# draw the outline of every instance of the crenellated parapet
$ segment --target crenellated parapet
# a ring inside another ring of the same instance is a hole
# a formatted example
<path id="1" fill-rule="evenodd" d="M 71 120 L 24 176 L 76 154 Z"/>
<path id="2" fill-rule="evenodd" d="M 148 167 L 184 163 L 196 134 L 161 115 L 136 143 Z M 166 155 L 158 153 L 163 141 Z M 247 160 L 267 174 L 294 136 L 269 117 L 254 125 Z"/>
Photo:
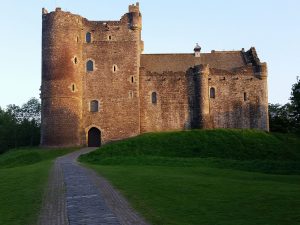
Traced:
<path id="1" fill-rule="evenodd" d="M 129 5 L 129 11 L 128 15 L 130 23 L 130 28 L 133 30 L 141 30 L 142 28 L 142 16 L 139 9 L 139 3 L 136 3 L 136 5 L 132 4 L 133 5 Z"/>
<path id="2" fill-rule="evenodd" d="M 57 8 L 50 13 L 43 7 L 42 12 L 42 75 L 41 96 L 42 102 L 41 145 L 46 146 L 75 146 L 83 145 L 94 146 L 111 141 L 127 138 L 145 132 L 188 129 L 227 128 L 251 128 L 268 130 L 268 88 L 267 83 L 268 71 L 266 63 L 261 62 L 254 47 L 248 50 L 203 52 L 198 44 L 191 52 L 176 54 L 141 54 L 145 46 L 141 38 L 142 20 L 139 3 L 129 5 L 128 11 L 118 20 L 114 21 L 105 20 L 91 21 L 78 15 Z"/>

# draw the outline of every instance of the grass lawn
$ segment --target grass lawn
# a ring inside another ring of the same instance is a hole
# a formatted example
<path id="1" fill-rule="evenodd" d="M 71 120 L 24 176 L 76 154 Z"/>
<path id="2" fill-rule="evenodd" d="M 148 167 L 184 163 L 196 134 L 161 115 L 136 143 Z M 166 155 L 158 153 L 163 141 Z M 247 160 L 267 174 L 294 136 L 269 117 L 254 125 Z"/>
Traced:
<path id="1" fill-rule="evenodd" d="M 88 165 L 107 178 L 126 196 L 133 206 L 150 222 L 155 225 L 268 225 L 295 225 L 300 224 L 300 169 L 299 164 L 300 140 L 293 136 L 276 134 L 276 135 L 255 131 L 223 130 L 199 131 L 147 134 L 138 137 L 107 145 L 97 151 L 81 157 L 80 161 Z"/>
<path id="2" fill-rule="evenodd" d="M 0 155 L 0 204 L 1 202 L 0 211 L 0 225 L 30 225 L 36 223 L 38 214 L 41 207 L 42 199 L 44 190 L 47 183 L 49 171 L 53 160 L 57 157 L 72 151 L 71 149 L 57 150 L 44 150 L 35 148 L 37 149 L 31 149 L 13 150 Z"/>

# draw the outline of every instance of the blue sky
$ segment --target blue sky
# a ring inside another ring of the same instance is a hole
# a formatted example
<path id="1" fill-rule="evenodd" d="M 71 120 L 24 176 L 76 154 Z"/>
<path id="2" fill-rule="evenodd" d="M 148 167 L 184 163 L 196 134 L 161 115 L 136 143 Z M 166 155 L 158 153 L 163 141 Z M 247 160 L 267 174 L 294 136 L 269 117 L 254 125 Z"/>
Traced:
<path id="1" fill-rule="evenodd" d="M 143 39 L 145 43 L 145 53 L 188 53 L 192 51 L 196 42 L 200 44 L 204 53 L 213 50 L 239 50 L 243 48 L 248 49 L 252 46 L 255 46 L 261 60 L 268 62 L 269 72 L 269 102 L 283 104 L 288 101 L 292 84 L 296 82 L 296 76 L 300 76 L 300 0 L 266 0 L 262 1 L 256 0 L 249 1 L 235 0 L 210 0 L 204 1 L 186 0 L 182 1 L 174 0 L 140 0 L 141 11 L 143 15 Z M 136 2 L 127 0 L 28 0 L 24 1 L 16 0 L 0 0 L 0 24 L 1 28 L 0 43 L 0 107 L 13 103 L 19 105 L 23 104 L 31 97 L 39 97 L 39 92 L 41 72 L 41 10 L 44 6 L 51 12 L 57 5 L 66 11 L 70 11 L 92 20 L 119 20 L 121 16 L 127 12 L 128 5 Z"/>

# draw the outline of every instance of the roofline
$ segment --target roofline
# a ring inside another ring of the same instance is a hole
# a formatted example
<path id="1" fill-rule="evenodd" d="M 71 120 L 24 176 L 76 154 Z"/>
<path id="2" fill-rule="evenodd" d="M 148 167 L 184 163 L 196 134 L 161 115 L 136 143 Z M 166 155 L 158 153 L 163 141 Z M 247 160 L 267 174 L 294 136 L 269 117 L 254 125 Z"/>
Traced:
<path id="1" fill-rule="evenodd" d="M 141 55 L 194 55 L 194 53 L 144 53 Z M 237 53 L 242 52 L 241 50 L 233 51 L 214 51 L 214 50 L 210 52 L 205 52 L 200 54 L 215 54 L 230 53 Z"/>

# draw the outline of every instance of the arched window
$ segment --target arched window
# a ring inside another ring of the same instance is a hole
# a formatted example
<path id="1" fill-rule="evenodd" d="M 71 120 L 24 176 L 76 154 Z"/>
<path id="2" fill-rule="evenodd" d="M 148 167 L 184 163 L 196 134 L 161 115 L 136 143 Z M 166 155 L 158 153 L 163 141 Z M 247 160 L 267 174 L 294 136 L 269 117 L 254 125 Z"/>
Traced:
<path id="1" fill-rule="evenodd" d="M 88 62 L 87 60 L 86 67 L 87 72 L 90 72 L 94 70 L 94 64 L 92 60 L 89 60 Z"/>
<path id="2" fill-rule="evenodd" d="M 74 57 L 74 64 L 77 64 L 78 62 L 78 61 L 77 57 Z"/>
<path id="3" fill-rule="evenodd" d="M 211 87 L 210 90 L 210 98 L 213 98 L 214 100 L 215 96 L 215 88 Z"/>
<path id="4" fill-rule="evenodd" d="M 86 35 L 86 43 L 91 43 L 92 37 L 91 33 L 89 32 L 87 32 Z"/>
<path id="5" fill-rule="evenodd" d="M 97 100 L 92 100 L 90 103 L 90 112 L 98 112 L 99 110 L 99 104 Z"/>
<path id="6" fill-rule="evenodd" d="M 152 92 L 151 98 L 152 104 L 157 104 L 157 93 L 156 92 Z"/>

